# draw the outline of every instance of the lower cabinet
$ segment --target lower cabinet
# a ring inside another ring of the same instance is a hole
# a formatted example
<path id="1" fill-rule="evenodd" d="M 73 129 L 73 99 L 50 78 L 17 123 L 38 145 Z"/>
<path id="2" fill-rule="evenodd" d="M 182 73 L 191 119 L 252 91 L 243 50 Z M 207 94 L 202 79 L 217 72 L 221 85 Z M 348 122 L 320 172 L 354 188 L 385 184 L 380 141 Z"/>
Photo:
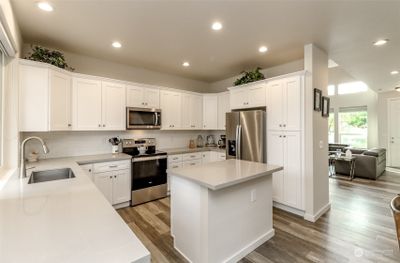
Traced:
<path id="1" fill-rule="evenodd" d="M 300 210 L 304 210 L 303 201 L 303 176 L 301 146 L 301 133 L 294 131 L 268 131 L 267 136 L 268 145 L 267 149 L 268 163 L 283 166 L 284 170 L 273 174 L 273 197 L 274 201 Z"/>
<path id="2" fill-rule="evenodd" d="M 131 163 L 129 160 L 127 161 L 107 162 L 103 163 L 87 164 L 81 166 L 92 179 L 94 183 L 112 205 L 117 205 L 131 201 L 131 171 L 130 167 Z"/>

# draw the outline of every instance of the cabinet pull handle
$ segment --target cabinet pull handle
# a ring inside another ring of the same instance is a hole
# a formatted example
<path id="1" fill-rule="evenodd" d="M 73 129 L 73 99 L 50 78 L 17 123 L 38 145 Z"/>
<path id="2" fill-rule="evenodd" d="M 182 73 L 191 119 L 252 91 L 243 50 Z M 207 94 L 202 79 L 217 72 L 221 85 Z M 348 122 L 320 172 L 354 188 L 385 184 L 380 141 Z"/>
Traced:
<path id="1" fill-rule="evenodd" d="M 90 169 L 87 171 L 92 172 L 92 170 Z"/>
<path id="2" fill-rule="evenodd" d="M 286 127 L 286 124 L 283 124 L 283 127 Z"/>
<path id="3" fill-rule="evenodd" d="M 115 178 L 117 178 L 116 174 L 114 177 Z"/>
<path id="4" fill-rule="evenodd" d="M 110 165 L 109 168 L 117 168 L 119 166 L 115 165 Z"/>
<path id="5" fill-rule="evenodd" d="M 103 123 L 103 127 L 106 127 L 105 123 L 104 125 Z"/>
<path id="6" fill-rule="evenodd" d="M 112 179 L 112 176 L 110 176 L 110 179 Z"/>
<path id="7" fill-rule="evenodd" d="M 72 125 L 73 124 L 68 124 L 68 127 L 71 127 Z"/>
<path id="8" fill-rule="evenodd" d="M 282 124 L 279 124 L 279 127 L 282 127 Z"/>
<path id="9" fill-rule="evenodd" d="M 101 124 L 98 124 L 98 127 L 101 127 Z"/>

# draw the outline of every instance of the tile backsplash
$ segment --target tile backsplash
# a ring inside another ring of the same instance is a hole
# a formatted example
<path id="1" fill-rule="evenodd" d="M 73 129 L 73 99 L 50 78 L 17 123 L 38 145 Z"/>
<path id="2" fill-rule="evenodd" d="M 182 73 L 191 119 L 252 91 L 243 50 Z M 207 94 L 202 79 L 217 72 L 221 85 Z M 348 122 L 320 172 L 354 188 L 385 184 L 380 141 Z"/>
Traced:
<path id="1" fill-rule="evenodd" d="M 224 133 L 220 131 L 171 131 L 149 130 L 136 130 L 134 131 L 91 131 L 49 132 L 25 132 L 21 134 L 21 140 L 22 140 L 30 136 L 39 136 L 45 141 L 50 151 L 46 156 L 44 156 L 39 142 L 35 141 L 31 141 L 26 144 L 26 153 L 28 154 L 34 151 L 39 153 L 41 158 L 51 158 L 97 154 L 111 153 L 111 145 L 108 141 L 109 138 L 118 136 L 121 138 L 156 138 L 157 142 L 157 146 L 159 150 L 171 148 L 188 147 L 190 139 L 196 139 L 198 135 L 202 135 L 205 141 L 207 135 L 213 134 L 217 143 L 219 135 Z"/>

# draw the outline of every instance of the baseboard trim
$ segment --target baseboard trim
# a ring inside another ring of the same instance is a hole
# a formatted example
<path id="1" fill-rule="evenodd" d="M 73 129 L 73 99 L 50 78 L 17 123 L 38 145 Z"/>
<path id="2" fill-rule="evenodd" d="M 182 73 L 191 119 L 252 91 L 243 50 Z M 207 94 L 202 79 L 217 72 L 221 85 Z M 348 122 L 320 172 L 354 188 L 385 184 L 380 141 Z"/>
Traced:
<path id="1" fill-rule="evenodd" d="M 305 215 L 305 212 L 302 210 L 297 209 L 274 201 L 273 204 L 273 206 L 277 208 L 285 211 L 291 213 L 298 215 L 302 217 L 306 216 Z"/>
<path id="2" fill-rule="evenodd" d="M 270 239 L 275 235 L 275 230 L 271 229 L 249 244 L 242 249 L 235 253 L 227 259 L 221 262 L 228 263 L 232 263 L 237 262 L 253 251 L 258 247 Z M 181 251 L 174 244 L 174 248 L 189 262 L 191 263 L 194 261 L 192 261 Z"/>
<path id="3" fill-rule="evenodd" d="M 317 213 L 313 215 L 305 213 L 304 218 L 306 220 L 314 223 L 315 222 L 324 214 L 331 209 L 331 205 L 332 204 L 328 203 L 320 209 Z"/>
<path id="4" fill-rule="evenodd" d="M 237 262 L 253 251 L 258 247 L 270 239 L 275 235 L 275 231 L 276 230 L 272 229 L 266 233 L 261 236 L 245 247 L 224 261 L 222 262 L 227 263 L 232 263 Z"/>
<path id="5" fill-rule="evenodd" d="M 122 203 L 114 205 L 113 204 L 114 209 L 118 209 L 128 207 L 130 206 L 130 201 Z"/>

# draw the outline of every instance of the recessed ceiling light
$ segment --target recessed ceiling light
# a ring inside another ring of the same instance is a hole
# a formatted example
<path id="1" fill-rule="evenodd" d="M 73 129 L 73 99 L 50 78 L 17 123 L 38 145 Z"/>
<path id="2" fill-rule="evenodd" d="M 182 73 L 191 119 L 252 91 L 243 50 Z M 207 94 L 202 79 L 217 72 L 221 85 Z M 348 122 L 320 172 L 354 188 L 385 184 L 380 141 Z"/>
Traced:
<path id="1" fill-rule="evenodd" d="M 264 53 L 268 51 L 268 48 L 266 46 L 262 46 L 260 47 L 259 48 L 259 52 Z"/>
<path id="2" fill-rule="evenodd" d="M 400 86 L 398 87 L 396 87 L 395 90 L 399 92 L 400 92 Z"/>
<path id="3" fill-rule="evenodd" d="M 399 74 L 399 71 L 395 70 L 390 72 L 391 75 L 395 75 Z"/>
<path id="4" fill-rule="evenodd" d="M 389 40 L 387 39 L 381 39 L 379 40 L 378 40 L 375 42 L 374 43 L 375 46 L 381 46 L 386 44 Z"/>
<path id="5" fill-rule="evenodd" d="M 214 22 L 212 25 L 212 29 L 216 31 L 221 30 L 223 26 L 222 25 L 220 22 Z"/>
<path id="6" fill-rule="evenodd" d="M 191 66 L 190 65 L 190 63 L 188 62 L 184 62 L 183 61 L 182 66 L 187 67 Z"/>
<path id="7" fill-rule="evenodd" d="M 121 48 L 122 47 L 121 43 L 116 41 L 117 42 L 113 42 L 112 45 L 114 48 Z"/>
<path id="8" fill-rule="evenodd" d="M 37 5 L 41 10 L 49 12 L 53 11 L 53 7 L 47 2 L 41 2 L 37 3 Z"/>

